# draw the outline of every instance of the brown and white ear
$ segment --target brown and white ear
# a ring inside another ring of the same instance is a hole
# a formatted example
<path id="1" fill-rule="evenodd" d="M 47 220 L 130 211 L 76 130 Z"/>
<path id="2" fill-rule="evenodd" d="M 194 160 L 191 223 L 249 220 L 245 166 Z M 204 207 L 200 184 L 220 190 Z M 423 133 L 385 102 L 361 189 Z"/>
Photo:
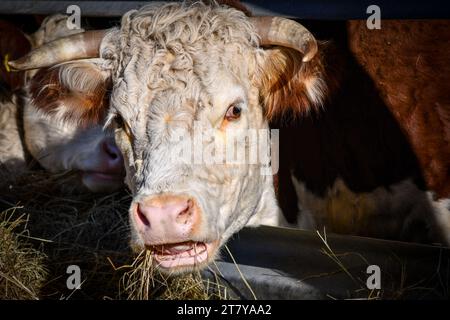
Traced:
<path id="1" fill-rule="evenodd" d="M 28 87 L 33 103 L 36 108 L 48 113 L 53 113 L 61 120 L 71 119 L 83 124 L 100 122 L 103 118 L 108 103 L 109 71 L 103 70 L 98 59 L 102 40 L 112 29 L 106 30 L 93 30 L 75 34 L 62 38 L 56 39 L 36 48 L 29 53 L 17 60 L 8 62 L 9 66 L 17 70 L 30 70 L 43 68 L 31 80 Z"/>
<path id="2" fill-rule="evenodd" d="M 265 50 L 265 58 L 260 72 L 259 79 L 260 93 L 266 116 L 270 120 L 280 118 L 285 115 L 296 116 L 308 114 L 312 110 L 317 110 L 322 106 L 327 96 L 328 91 L 325 66 L 320 53 L 316 55 L 313 59 L 307 62 L 302 62 L 302 55 L 295 50 L 284 47 L 276 47 L 272 49 Z"/>
<path id="3" fill-rule="evenodd" d="M 276 118 L 288 113 L 294 115 L 301 115 L 318 108 L 323 104 L 327 91 L 324 66 L 319 44 L 311 33 L 302 25 L 292 20 L 279 17 L 252 17 L 250 19 L 260 39 L 260 45 L 266 48 L 262 61 L 258 62 L 260 71 L 258 77 L 261 95 L 268 119 Z"/>
<path id="4" fill-rule="evenodd" d="M 64 120 L 75 121 L 80 124 L 85 125 L 102 123 L 109 103 L 110 79 L 109 72 L 102 70 L 100 66 L 93 62 L 75 61 L 54 67 L 41 69 L 37 73 L 30 81 L 28 89 L 31 96 L 31 101 L 34 106 L 45 113 L 51 114 L 58 120 Z"/>

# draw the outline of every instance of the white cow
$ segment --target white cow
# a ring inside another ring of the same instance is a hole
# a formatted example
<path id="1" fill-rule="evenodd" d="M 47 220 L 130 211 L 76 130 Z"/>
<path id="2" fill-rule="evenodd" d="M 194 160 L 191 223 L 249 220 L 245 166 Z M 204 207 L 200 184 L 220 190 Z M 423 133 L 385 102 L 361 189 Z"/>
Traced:
<path id="1" fill-rule="evenodd" d="M 4 167 L 15 166 L 8 171 L 22 171 L 25 167 L 25 150 L 44 168 L 51 172 L 61 172 L 71 170 L 79 172 L 82 184 L 92 191 L 97 192 L 113 191 L 122 185 L 124 175 L 123 158 L 115 143 L 111 133 L 104 131 L 100 125 L 85 126 L 81 124 L 61 121 L 55 121 L 38 110 L 29 94 L 31 89 L 38 90 L 51 87 L 51 77 L 59 72 L 59 67 L 44 69 L 27 73 L 24 88 L 25 94 L 14 93 L 9 95 L 9 100 L 4 96 L 0 112 L 0 142 L 1 154 L 0 159 Z M 61 37 L 85 31 L 81 29 L 71 30 L 67 28 L 67 16 L 61 15 L 56 15 L 46 18 L 38 31 L 28 37 L 31 46 L 35 48 Z M 64 104 L 65 100 L 60 97 L 61 92 L 56 91 L 49 101 L 49 104 Z M 23 130 L 23 139 L 19 134 Z M 81 99 L 78 103 L 84 103 Z M 21 148 L 23 143 L 25 148 Z"/>
<path id="2" fill-rule="evenodd" d="M 155 252 L 153 262 L 164 272 L 184 272 L 205 266 L 212 261 L 228 238 L 248 223 L 278 224 L 280 217 L 273 186 L 273 179 L 263 162 L 230 164 L 219 161 L 193 160 L 187 151 L 183 160 L 179 156 L 187 141 L 192 140 L 201 150 L 192 154 L 195 159 L 202 153 L 211 154 L 216 143 L 221 146 L 235 135 L 240 139 L 250 132 L 267 132 L 269 128 L 264 108 L 283 91 L 272 92 L 273 82 L 280 78 L 289 59 L 276 49 L 265 51 L 259 43 L 284 45 L 299 51 L 297 65 L 305 64 L 297 81 L 300 85 L 299 100 L 314 104 L 321 100 L 322 83 L 318 77 L 321 67 L 309 62 L 317 54 L 317 45 L 313 36 L 302 26 L 293 21 L 280 18 L 252 19 L 240 11 L 224 6 L 196 2 L 195 4 L 175 3 L 160 7 L 149 6 L 126 13 L 119 28 L 71 36 L 39 49 L 10 64 L 17 69 L 30 69 L 55 65 L 66 60 L 54 84 L 66 92 L 66 100 L 77 101 L 80 90 L 92 100 L 101 101 L 104 86 L 112 83 L 110 104 L 90 104 L 81 109 L 78 104 L 68 105 L 49 105 L 46 96 L 51 95 L 50 90 L 32 91 L 36 105 L 55 119 L 69 119 L 75 123 L 98 121 L 95 113 L 107 113 L 107 126 L 115 129 L 115 139 L 124 156 L 127 183 L 133 195 L 130 213 L 132 246 L 138 249 L 148 248 Z M 196 132 L 208 132 L 206 139 L 197 139 Z M 250 148 L 244 139 L 244 149 Z"/>

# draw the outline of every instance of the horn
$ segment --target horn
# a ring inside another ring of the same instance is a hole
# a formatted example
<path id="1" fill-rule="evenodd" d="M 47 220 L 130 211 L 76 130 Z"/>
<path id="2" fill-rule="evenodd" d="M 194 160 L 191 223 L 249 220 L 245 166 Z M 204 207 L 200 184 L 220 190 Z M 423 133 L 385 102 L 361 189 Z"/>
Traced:
<path id="1" fill-rule="evenodd" d="M 52 41 L 33 50 L 21 58 L 14 61 L 10 61 L 9 65 L 15 69 L 20 70 L 28 70 L 52 66 L 59 63 L 78 59 L 98 57 L 100 44 L 104 36 L 110 30 L 92 30 L 62 38 Z"/>
<path id="2" fill-rule="evenodd" d="M 261 39 L 260 45 L 276 45 L 291 48 L 300 52 L 303 54 L 303 62 L 308 62 L 314 57 L 318 50 L 317 42 L 312 34 L 303 26 L 295 21 L 284 18 L 278 17 L 265 16 L 265 17 L 249 17 L 257 32 Z"/>

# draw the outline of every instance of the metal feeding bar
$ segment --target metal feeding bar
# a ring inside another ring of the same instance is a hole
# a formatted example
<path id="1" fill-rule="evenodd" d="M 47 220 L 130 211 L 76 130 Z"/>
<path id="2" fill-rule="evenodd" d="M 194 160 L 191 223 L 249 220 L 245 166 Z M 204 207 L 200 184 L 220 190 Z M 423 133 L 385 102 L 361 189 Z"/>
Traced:
<path id="1" fill-rule="evenodd" d="M 450 6 L 447 1 L 437 0 L 418 1 L 414 0 L 410 1 L 374 0 L 343 0 L 339 1 L 333 0 L 287 0 L 283 1 L 265 0 L 248 0 L 241 2 L 255 15 L 275 15 L 302 19 L 327 20 L 366 19 L 370 14 L 366 12 L 369 5 L 378 5 L 380 9 L 382 19 L 450 19 Z M 74 4 L 79 6 L 83 16 L 100 17 L 117 17 L 130 10 L 149 4 L 158 5 L 169 1 L 129 1 L 125 0 L 111 1 L 88 1 L 78 0 L 72 1 L 60 0 L 1 0 L 0 5 L 0 14 L 33 14 L 46 15 L 66 12 L 67 7 Z"/>
<path id="2" fill-rule="evenodd" d="M 287 228 L 259 227 L 257 228 L 245 228 L 233 237 L 227 245 L 229 252 L 225 247 L 221 253 L 221 260 L 203 274 L 212 283 L 219 283 L 227 287 L 228 294 L 236 298 L 251 299 L 335 299 L 450 299 L 450 249 L 444 247 L 424 245 L 350 236 L 320 234 L 313 232 Z M 373 287 L 376 283 L 376 271 L 379 271 L 379 290 Z"/>

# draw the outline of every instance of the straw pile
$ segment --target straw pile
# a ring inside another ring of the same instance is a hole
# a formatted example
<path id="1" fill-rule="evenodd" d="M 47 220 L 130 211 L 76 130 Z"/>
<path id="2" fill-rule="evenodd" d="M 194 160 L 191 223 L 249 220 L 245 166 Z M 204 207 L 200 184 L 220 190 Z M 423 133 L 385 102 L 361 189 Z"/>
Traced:
<path id="1" fill-rule="evenodd" d="M 198 273 L 183 277 L 167 278 L 151 268 L 151 252 L 143 252 L 136 256 L 129 247 L 128 207 L 132 198 L 125 189 L 112 194 L 92 194 L 79 189 L 76 175 L 69 173 L 58 175 L 51 175 L 43 171 L 33 171 L 21 177 L 4 181 L 0 186 L 0 212 L 5 211 L 0 220 L 1 231 L 0 252 L 0 294 L 3 299 L 194 299 L 223 298 L 226 294 L 221 286 L 204 281 Z M 66 282 L 69 275 L 66 269 L 71 265 L 78 265 L 81 271 L 81 290 L 68 290 Z M 14 277 L 29 290 L 17 286 L 13 290 L 10 279 L 12 275 L 4 271 L 14 270 Z M 27 239 L 22 236 L 23 232 L 27 233 Z"/>
<path id="2" fill-rule="evenodd" d="M 47 272 L 44 266 L 45 255 L 41 251 L 34 248 L 29 242 L 29 237 L 25 227 L 26 221 L 23 216 L 19 217 L 15 217 L 15 208 L 0 213 L 0 299 L 38 299 L 40 289 L 47 275 Z"/>

